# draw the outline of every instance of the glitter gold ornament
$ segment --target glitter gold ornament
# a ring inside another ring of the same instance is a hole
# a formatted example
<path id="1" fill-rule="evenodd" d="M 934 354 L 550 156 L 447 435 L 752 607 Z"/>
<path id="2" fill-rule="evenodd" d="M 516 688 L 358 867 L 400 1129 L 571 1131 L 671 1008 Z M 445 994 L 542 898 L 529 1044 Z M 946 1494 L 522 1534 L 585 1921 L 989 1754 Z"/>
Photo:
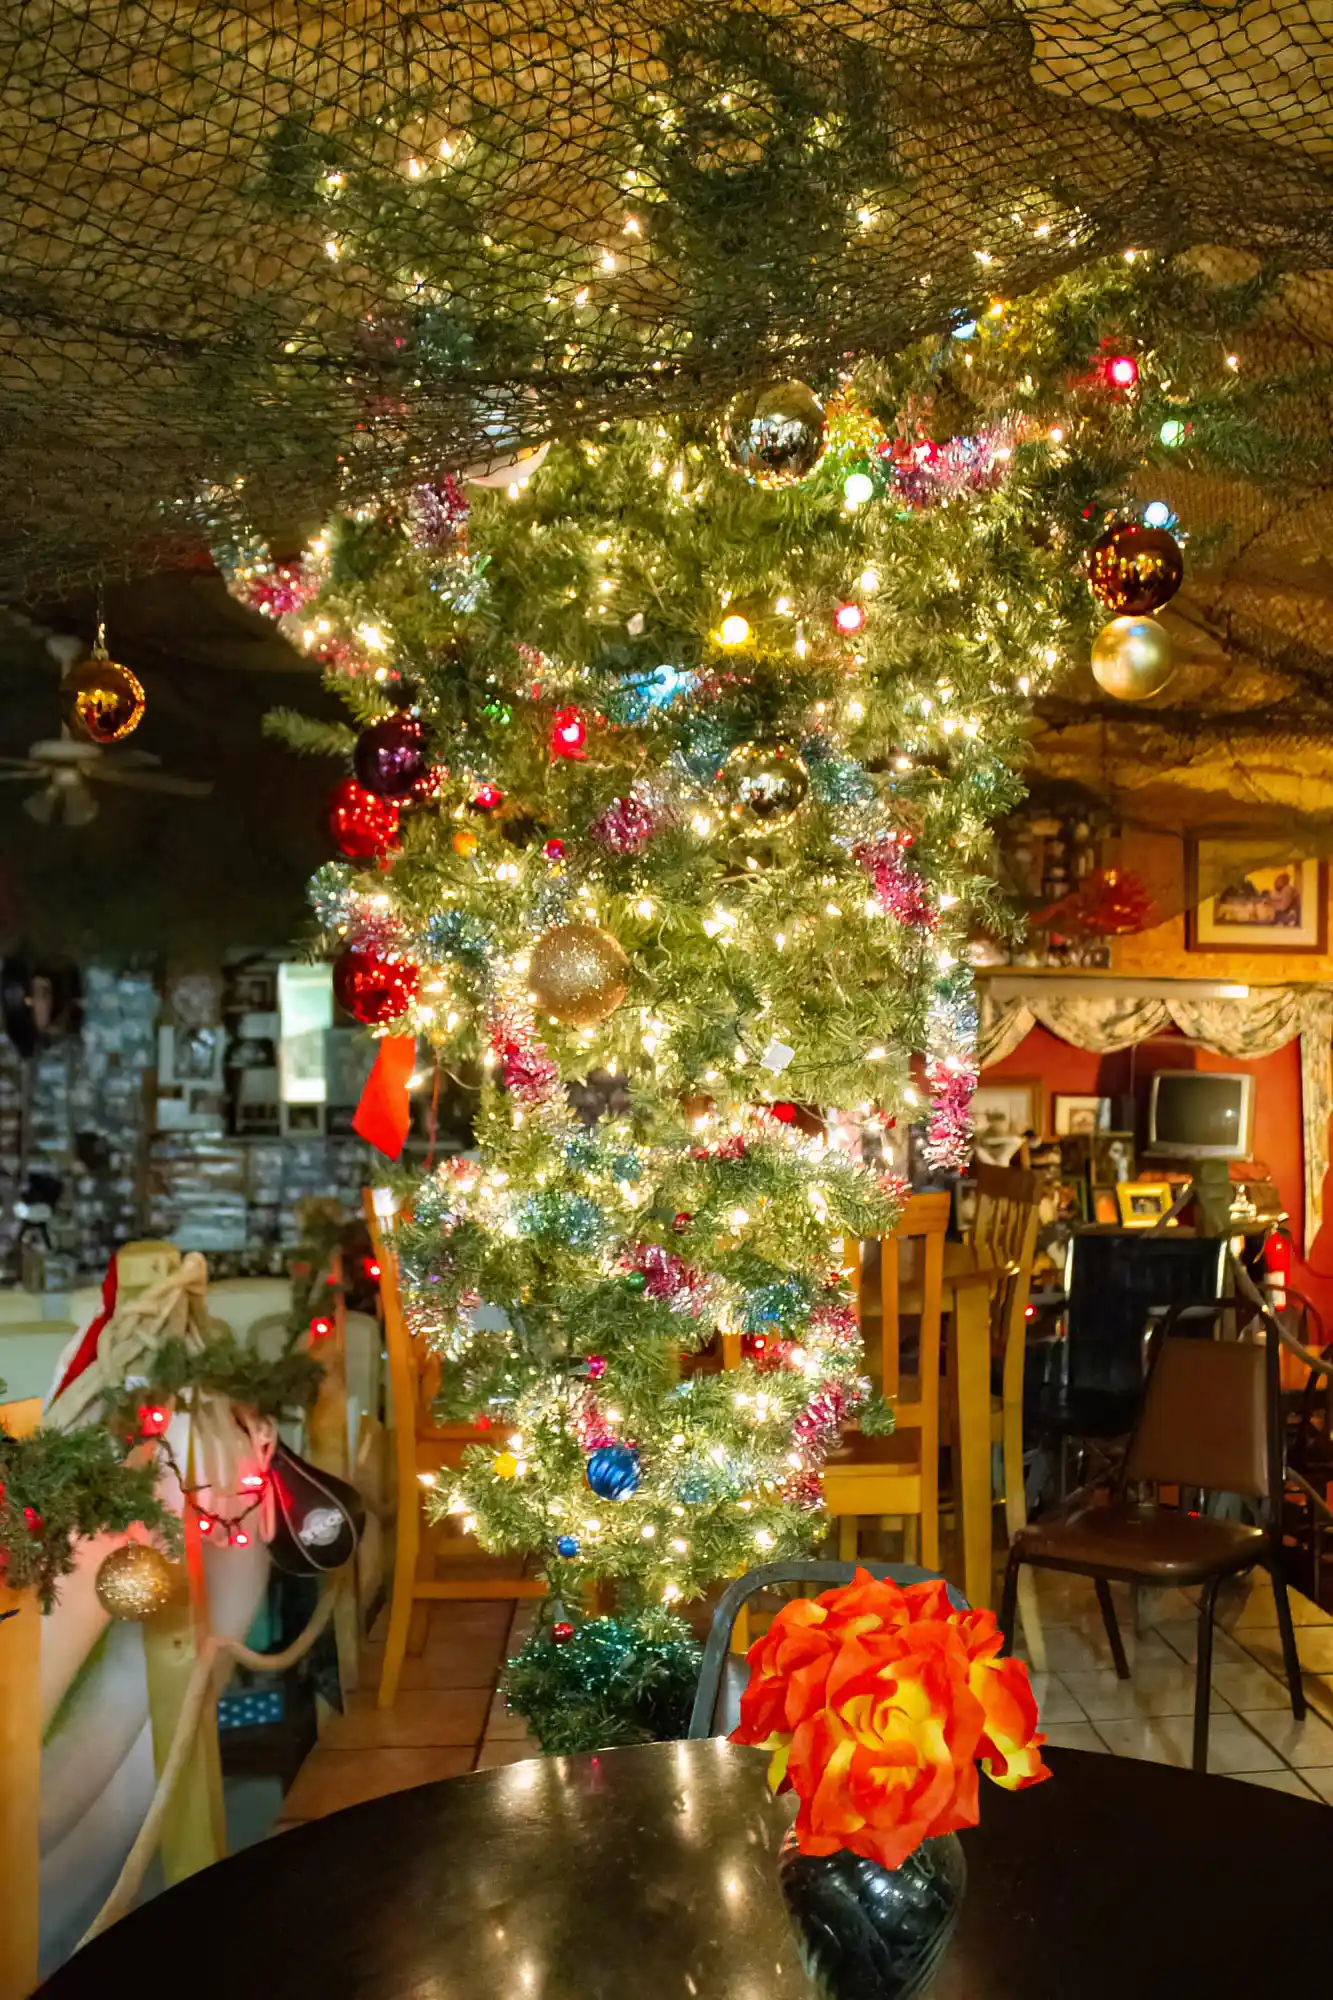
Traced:
<path id="1" fill-rule="evenodd" d="M 1089 557 L 1089 584 L 1100 602 L 1117 615 L 1140 616 L 1157 611 L 1174 597 L 1183 579 L 1183 557 L 1179 544 L 1167 529 L 1120 522 L 1095 542 Z"/>
<path id="2" fill-rule="evenodd" d="M 629 960 L 615 937 L 587 922 L 554 926 L 540 937 L 531 956 L 528 981 L 539 1008 L 566 1026 L 589 1026 L 607 1017 L 624 1001 L 628 988 Z"/>
<path id="3" fill-rule="evenodd" d="M 61 684 L 61 701 L 64 723 L 76 737 L 105 747 L 130 735 L 142 719 L 146 705 L 145 691 L 137 678 L 127 667 L 113 661 L 99 648 L 90 657 L 70 667 Z"/>
<path id="4" fill-rule="evenodd" d="M 731 753 L 721 768 L 720 783 L 733 818 L 755 819 L 767 825 L 779 824 L 792 816 L 808 796 L 809 782 L 805 764 L 793 749 L 782 744 L 744 744 Z"/>
<path id="5" fill-rule="evenodd" d="M 107 1554 L 99 1567 L 95 1582 L 96 1594 L 102 1606 L 112 1619 L 142 1621 L 163 1609 L 176 1592 L 180 1573 L 162 1552 L 149 1543 L 129 1542 Z"/>
<path id="6" fill-rule="evenodd" d="M 823 405 L 806 384 L 790 380 L 760 389 L 740 392 L 728 405 L 719 428 L 719 442 L 730 465 L 754 483 L 767 488 L 784 488 L 801 482 L 813 473 L 823 457 L 827 439 L 827 423 Z"/>
<path id="7" fill-rule="evenodd" d="M 461 828 L 452 833 L 451 842 L 454 852 L 463 858 L 469 858 L 476 853 L 479 843 L 476 833 L 466 828 Z"/>
<path id="8" fill-rule="evenodd" d="M 1093 643 L 1091 661 L 1093 674 L 1099 685 L 1116 699 L 1130 701 L 1143 700 L 1161 691 L 1171 679 L 1174 669 L 1170 636 L 1154 618 L 1119 617 L 1104 627 Z"/>

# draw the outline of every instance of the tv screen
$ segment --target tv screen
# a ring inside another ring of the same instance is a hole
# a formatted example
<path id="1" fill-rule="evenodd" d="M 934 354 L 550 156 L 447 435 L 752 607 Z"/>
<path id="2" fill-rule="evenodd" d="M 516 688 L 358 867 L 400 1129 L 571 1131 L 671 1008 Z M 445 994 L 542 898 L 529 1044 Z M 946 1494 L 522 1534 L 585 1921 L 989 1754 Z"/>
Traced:
<path id="1" fill-rule="evenodd" d="M 1241 1160 L 1249 1155 L 1252 1079 L 1246 1076 L 1168 1070 L 1155 1075 L 1152 1088 L 1149 1145 L 1154 1152 Z"/>

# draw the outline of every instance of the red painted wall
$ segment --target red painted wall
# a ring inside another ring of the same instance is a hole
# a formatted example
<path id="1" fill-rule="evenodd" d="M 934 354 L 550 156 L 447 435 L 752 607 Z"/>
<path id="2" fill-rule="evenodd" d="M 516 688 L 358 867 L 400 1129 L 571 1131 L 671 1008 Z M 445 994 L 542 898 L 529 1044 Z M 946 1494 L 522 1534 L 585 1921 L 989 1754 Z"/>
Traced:
<path id="1" fill-rule="evenodd" d="M 1038 1025 L 1011 1056 L 983 1072 L 983 1081 L 1040 1079 L 1044 1088 L 1043 1111 L 1047 1131 L 1052 1125 L 1051 1097 L 1055 1092 L 1134 1098 L 1139 1142 L 1146 1132 L 1147 1098 L 1152 1075 L 1157 1069 L 1182 1068 L 1250 1074 L 1255 1080 L 1254 1102 L 1253 1163 L 1277 1184 L 1297 1251 L 1291 1282 L 1321 1314 L 1329 1337 L 1333 1339 L 1333 1172 L 1325 1183 L 1324 1222 L 1307 1266 L 1299 1257 L 1303 1236 L 1303 1155 L 1301 1118 L 1299 1044 L 1294 1041 L 1270 1056 L 1246 1061 L 1214 1055 L 1173 1032 L 1116 1053 L 1103 1055 L 1071 1046 Z"/>

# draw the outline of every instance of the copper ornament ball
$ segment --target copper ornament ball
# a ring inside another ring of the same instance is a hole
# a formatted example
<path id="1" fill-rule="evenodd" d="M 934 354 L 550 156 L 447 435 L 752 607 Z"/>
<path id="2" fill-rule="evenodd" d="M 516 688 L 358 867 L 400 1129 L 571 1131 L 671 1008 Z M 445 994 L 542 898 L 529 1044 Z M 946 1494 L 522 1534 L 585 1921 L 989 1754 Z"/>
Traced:
<path id="1" fill-rule="evenodd" d="M 130 1542 L 114 1550 L 104 1558 L 97 1572 L 95 1588 L 99 1602 L 112 1619 L 124 1621 L 142 1621 L 162 1610 L 175 1594 L 180 1578 L 180 1571 L 160 1550 L 150 1544 Z"/>
<path id="2" fill-rule="evenodd" d="M 720 784 L 733 818 L 753 818 L 766 825 L 782 824 L 796 812 L 808 796 L 809 780 L 805 764 L 794 750 L 782 744 L 743 744 L 729 755 L 720 771 Z"/>
<path id="3" fill-rule="evenodd" d="M 744 390 L 729 403 L 719 425 L 719 443 L 730 465 L 753 483 L 766 488 L 784 488 L 800 483 L 814 472 L 823 457 L 827 440 L 827 421 L 823 406 L 810 388 L 800 381 L 788 380 L 756 390 Z"/>
<path id="4" fill-rule="evenodd" d="M 1103 628 L 1092 645 L 1091 664 L 1095 679 L 1106 692 L 1121 701 L 1145 700 L 1163 690 L 1173 676 L 1174 666 L 1170 636 L 1157 621 L 1149 617 L 1119 617 Z"/>
<path id="5" fill-rule="evenodd" d="M 574 1027 L 590 1026 L 606 1018 L 622 1003 L 628 990 L 630 962 L 615 937 L 589 923 L 571 923 L 554 926 L 543 934 L 532 951 L 528 984 L 540 1009 L 564 1025 Z"/>
<path id="6" fill-rule="evenodd" d="M 1094 594 L 1108 610 L 1118 615 L 1140 616 L 1160 610 L 1179 590 L 1185 573 L 1180 545 L 1166 529 L 1142 526 L 1136 523 L 1119 523 L 1097 540 L 1089 556 L 1089 581 Z"/>
<path id="7" fill-rule="evenodd" d="M 61 685 L 61 704 L 64 723 L 76 737 L 105 747 L 126 737 L 136 729 L 145 713 L 146 697 L 141 683 L 129 669 L 99 653 L 73 665 L 65 675 Z"/>

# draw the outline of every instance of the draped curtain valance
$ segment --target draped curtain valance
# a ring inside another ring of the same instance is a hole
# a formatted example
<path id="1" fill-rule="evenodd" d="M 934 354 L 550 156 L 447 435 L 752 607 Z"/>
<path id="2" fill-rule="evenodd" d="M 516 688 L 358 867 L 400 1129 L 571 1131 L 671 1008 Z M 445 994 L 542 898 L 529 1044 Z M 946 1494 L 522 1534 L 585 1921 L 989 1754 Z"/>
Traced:
<path id="1" fill-rule="evenodd" d="M 1056 992 L 997 999 L 981 987 L 979 1057 L 982 1067 L 996 1064 L 1015 1051 L 1035 1024 L 1077 1047 L 1105 1053 L 1123 1049 L 1172 1027 L 1213 1052 L 1240 1060 L 1268 1055 L 1297 1038 L 1300 1042 L 1304 1183 L 1304 1245 L 1307 1256 L 1322 1223 L 1322 1193 L 1330 1156 L 1330 1113 L 1333 1109 L 1333 994 L 1301 988 L 1265 988 L 1245 998 L 1132 998 L 1116 994 L 1063 996 Z"/>

